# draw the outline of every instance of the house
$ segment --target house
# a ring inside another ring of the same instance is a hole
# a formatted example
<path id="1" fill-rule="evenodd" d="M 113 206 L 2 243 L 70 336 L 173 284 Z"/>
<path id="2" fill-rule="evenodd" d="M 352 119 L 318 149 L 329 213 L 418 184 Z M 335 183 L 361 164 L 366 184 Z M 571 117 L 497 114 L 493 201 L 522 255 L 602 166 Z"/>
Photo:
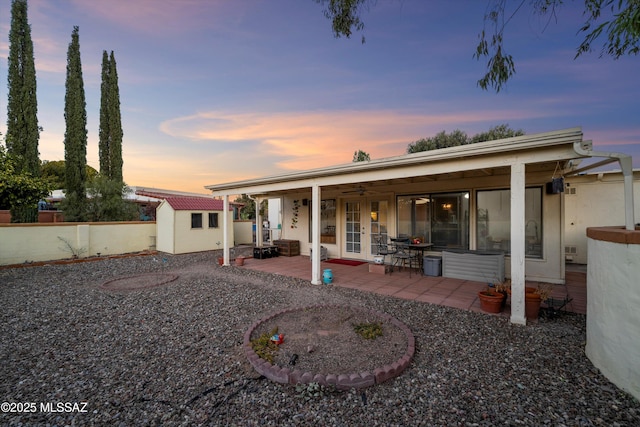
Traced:
<path id="1" fill-rule="evenodd" d="M 505 252 L 505 269 L 512 282 L 512 322 L 524 324 L 524 279 L 555 283 L 565 283 L 563 177 L 589 168 L 575 169 L 576 159 L 604 157 L 596 166 L 618 161 L 624 173 L 624 199 L 625 227 L 633 230 L 633 195 L 630 157 L 622 154 L 594 152 L 590 141 L 583 141 L 581 128 L 528 135 L 388 158 L 288 173 L 275 176 L 205 186 L 228 205 L 229 195 L 250 194 L 257 201 L 279 197 L 282 201 L 282 239 L 299 240 L 302 254 L 311 254 L 312 284 L 321 284 L 320 245 L 328 249 L 330 256 L 371 261 L 376 253 L 376 240 L 405 235 L 432 243 L 433 254 L 453 249 L 465 251 L 499 250 Z M 224 240 L 225 263 L 228 263 L 229 240 Z M 493 278 L 478 277 L 478 282 Z M 258 219 L 258 235 L 262 235 Z"/>
<path id="2" fill-rule="evenodd" d="M 227 203 L 226 209 L 223 201 L 205 197 L 166 197 L 160 204 L 156 210 L 156 247 L 158 251 L 174 254 L 179 254 L 220 249 L 223 241 L 233 242 L 234 238 L 233 231 L 233 211 Z"/>
<path id="3" fill-rule="evenodd" d="M 575 175 L 565 178 L 564 202 L 565 206 L 565 259 L 568 263 L 587 264 L 588 255 L 587 248 L 587 228 L 620 225 L 624 223 L 624 210 L 620 209 L 624 202 L 624 177 L 621 170 L 592 172 Z M 633 170 L 634 192 L 634 224 L 640 224 L 640 170 Z"/>

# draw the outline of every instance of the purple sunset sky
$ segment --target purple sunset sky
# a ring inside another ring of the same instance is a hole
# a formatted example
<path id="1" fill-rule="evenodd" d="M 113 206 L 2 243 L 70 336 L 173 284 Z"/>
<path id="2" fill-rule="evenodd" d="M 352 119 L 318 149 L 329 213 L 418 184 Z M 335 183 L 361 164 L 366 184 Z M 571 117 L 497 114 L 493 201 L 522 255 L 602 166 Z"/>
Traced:
<path id="1" fill-rule="evenodd" d="M 123 128 L 124 179 L 130 185 L 205 193 L 205 185 L 351 162 L 354 151 L 362 148 L 374 159 L 402 155 L 410 142 L 444 131 L 462 130 L 472 135 L 504 122 L 529 134 L 579 126 L 598 150 L 633 154 L 635 168 L 640 167 L 640 99 L 637 82 L 640 58 L 632 55 L 615 61 L 596 52 L 573 60 L 579 42 L 583 2 L 567 2 L 547 27 L 547 21 L 524 8 L 509 25 L 505 34 L 507 51 L 515 56 L 517 74 L 501 93 L 481 91 L 475 83 L 484 73 L 484 63 L 472 58 L 483 23 L 487 1 L 379 1 L 364 14 L 366 44 L 360 43 L 360 33 L 351 39 L 335 39 L 320 6 L 311 0 L 218 0 L 28 0 L 37 71 L 39 123 L 43 128 L 39 147 L 41 160 L 64 160 L 64 99 L 67 50 L 74 24 L 78 26 L 87 105 L 89 139 L 87 161 L 98 170 L 98 132 L 102 51 L 114 51 L 118 67 Z M 0 2 L 0 80 L 0 132 L 6 133 L 6 71 L 11 2 Z"/>

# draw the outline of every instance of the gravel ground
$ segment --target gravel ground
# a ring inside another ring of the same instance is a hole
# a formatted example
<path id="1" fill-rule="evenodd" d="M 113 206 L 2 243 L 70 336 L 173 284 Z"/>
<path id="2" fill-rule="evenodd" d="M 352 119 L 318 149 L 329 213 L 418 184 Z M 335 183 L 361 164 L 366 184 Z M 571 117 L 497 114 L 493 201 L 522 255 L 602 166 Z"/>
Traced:
<path id="1" fill-rule="evenodd" d="M 497 425 L 611 425 L 640 426 L 640 403 L 605 379 L 585 357 L 585 317 L 576 314 L 519 328 L 498 317 L 387 297 L 331 286 L 313 286 L 303 281 L 232 267 L 215 267 L 213 252 L 185 256 L 168 256 L 164 271 L 179 275 L 177 279 L 162 286 L 125 292 L 104 289 L 100 285 L 116 278 L 147 272 L 161 272 L 162 265 L 149 256 L 106 260 L 86 263 L 0 270 L 0 395 L 3 402 L 0 425 L 98 425 L 121 426 L 144 425 L 332 425 L 336 426 Z M 321 303 L 352 304 L 388 313 L 407 324 L 416 338 L 416 357 L 408 369 L 396 379 L 364 390 L 339 392 L 327 388 L 316 393 L 270 382 L 257 374 L 245 359 L 241 347 L 243 334 L 254 321 L 278 309 Z"/>

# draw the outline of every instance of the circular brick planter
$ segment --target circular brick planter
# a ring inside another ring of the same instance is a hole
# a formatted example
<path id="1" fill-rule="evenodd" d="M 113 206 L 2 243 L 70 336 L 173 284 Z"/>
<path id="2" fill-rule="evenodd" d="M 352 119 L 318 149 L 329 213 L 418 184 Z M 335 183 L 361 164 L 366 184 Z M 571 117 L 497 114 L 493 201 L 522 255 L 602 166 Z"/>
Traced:
<path id="1" fill-rule="evenodd" d="M 103 289 L 114 291 L 130 291 L 146 289 L 164 285 L 171 282 L 175 281 L 179 276 L 175 274 L 163 273 L 146 273 L 148 274 L 135 275 L 111 280 L 106 282 L 101 285 Z"/>
<path id="2" fill-rule="evenodd" d="M 310 372 L 304 372 L 298 369 L 276 366 L 261 358 L 255 353 L 251 346 L 252 333 L 263 324 L 279 316 L 289 313 L 311 309 L 346 308 L 342 306 L 319 305 L 313 306 L 282 310 L 268 316 L 254 323 L 244 334 L 243 349 L 249 361 L 256 371 L 272 381 L 284 384 L 300 384 L 317 383 L 325 386 L 332 385 L 342 390 L 366 388 L 383 382 L 396 377 L 408 367 L 415 353 L 415 338 L 410 330 L 405 324 L 389 315 L 377 311 L 353 307 L 346 307 L 351 310 L 355 310 L 373 315 L 383 321 L 388 322 L 403 332 L 406 337 L 407 347 L 404 355 L 394 362 L 376 368 L 371 371 L 335 374 L 322 374 Z"/>

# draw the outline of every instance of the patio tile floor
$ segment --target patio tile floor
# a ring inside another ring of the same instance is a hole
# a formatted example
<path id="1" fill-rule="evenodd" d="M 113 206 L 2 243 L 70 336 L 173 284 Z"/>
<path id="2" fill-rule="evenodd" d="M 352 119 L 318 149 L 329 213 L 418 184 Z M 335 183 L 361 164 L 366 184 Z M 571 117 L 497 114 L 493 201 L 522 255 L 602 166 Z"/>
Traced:
<path id="1" fill-rule="evenodd" d="M 471 311 L 482 312 L 476 293 L 486 287 L 486 283 L 442 277 L 424 276 L 414 271 L 409 278 L 409 271 L 394 271 L 390 274 L 369 273 L 369 263 L 353 266 L 322 262 L 321 269 L 331 269 L 333 276 L 332 286 L 338 286 L 406 299 L 452 307 Z M 311 281 L 311 264 L 308 256 L 295 256 L 293 257 L 280 257 L 265 259 L 246 258 L 244 268 L 258 270 Z M 586 272 L 574 271 L 568 268 L 566 274 L 566 285 L 553 285 L 552 297 L 562 299 L 568 296 L 574 299 L 565 307 L 568 312 L 586 314 L 587 291 L 586 286 Z M 510 317 L 510 307 L 508 303 L 504 311 L 496 315 Z M 526 286 L 536 287 L 538 282 L 527 281 Z"/>

